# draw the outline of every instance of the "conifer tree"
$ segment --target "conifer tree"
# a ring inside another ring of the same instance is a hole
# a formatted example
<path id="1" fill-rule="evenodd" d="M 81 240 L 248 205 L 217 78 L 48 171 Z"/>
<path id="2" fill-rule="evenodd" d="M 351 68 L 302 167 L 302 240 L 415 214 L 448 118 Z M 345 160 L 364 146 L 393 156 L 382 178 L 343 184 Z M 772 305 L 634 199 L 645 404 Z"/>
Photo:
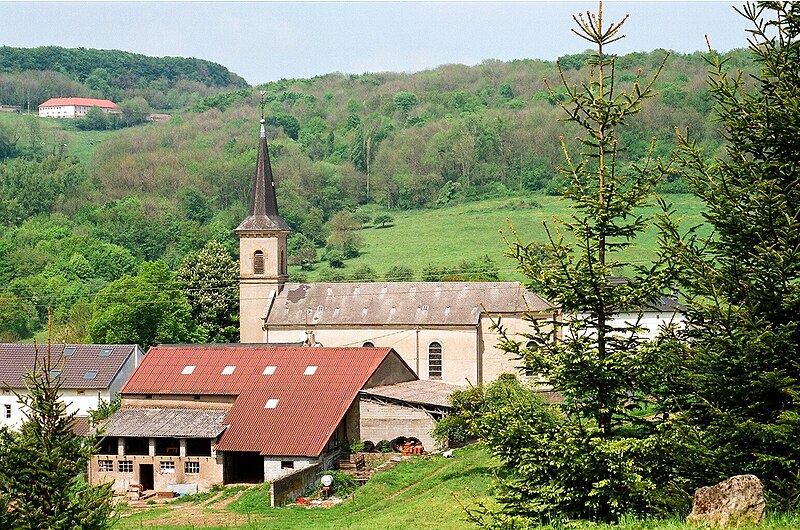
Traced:
<path id="1" fill-rule="evenodd" d="M 706 204 L 706 221 L 713 229 L 712 236 L 700 237 L 694 229 L 683 235 L 675 224 L 668 225 L 670 238 L 666 253 L 676 256 L 689 306 L 687 335 L 678 337 L 687 377 L 678 391 L 679 414 L 675 421 L 687 460 L 684 473 L 699 484 L 708 484 L 735 474 L 753 473 L 764 479 L 773 499 L 788 507 L 797 504 L 800 493 L 800 271 L 800 5 L 796 3 L 766 2 L 746 5 L 739 12 L 752 23 L 750 49 L 760 67 L 760 73 L 746 78 L 741 72 L 732 71 L 710 50 L 709 90 L 715 101 L 722 134 L 727 142 L 725 156 L 709 161 L 687 134 L 680 135 L 679 163 L 695 194 Z"/>
<path id="2" fill-rule="evenodd" d="M 649 513 L 666 503 L 671 476 L 660 468 L 658 424 L 661 418 L 651 414 L 659 394 L 658 351 L 646 342 L 643 328 L 638 322 L 624 323 L 615 317 L 622 311 L 643 311 L 667 291 L 669 277 L 661 263 L 645 265 L 623 261 L 623 253 L 654 220 L 643 213 L 643 208 L 657 203 L 654 190 L 663 175 L 663 168 L 650 156 L 643 163 L 627 165 L 619 160 L 624 149 L 615 131 L 639 112 L 643 101 L 655 95 L 652 86 L 665 62 L 649 80 L 636 79 L 624 90 L 615 77 L 615 57 L 606 53 L 607 46 L 623 37 L 619 32 L 624 21 L 604 26 L 601 2 L 598 13 L 574 16 L 578 27 L 574 32 L 597 47 L 587 61 L 588 80 L 573 86 L 559 65 L 566 100 L 560 103 L 567 120 L 583 129 L 575 147 L 561 138 L 565 161 L 559 170 L 567 182 L 562 194 L 573 213 L 569 218 L 545 224 L 552 256 L 542 260 L 536 243 L 524 244 L 513 229 L 508 251 L 530 282 L 531 288 L 561 307 L 562 317 L 546 322 L 530 316 L 533 328 L 525 345 L 504 334 L 502 348 L 521 359 L 528 370 L 540 375 L 564 400 L 533 416 L 497 415 L 503 425 L 492 427 L 487 437 L 494 454 L 502 459 L 508 475 L 500 482 L 499 495 L 507 510 L 499 519 L 580 518 L 611 521 L 627 513 Z M 548 83 L 555 100 L 555 89 Z"/>
<path id="3" fill-rule="evenodd" d="M 27 393 L 16 395 L 23 406 L 25 420 L 18 432 L 4 427 L 0 435 L 0 527 L 14 529 L 92 530 L 110 528 L 114 522 L 111 483 L 92 488 L 84 479 L 88 462 L 96 448 L 96 438 L 89 436 L 85 437 L 74 434 L 75 414 L 66 413 L 66 406 L 61 399 L 60 365 L 51 358 L 49 344 L 46 355 L 37 354 L 37 363 L 26 377 Z"/>

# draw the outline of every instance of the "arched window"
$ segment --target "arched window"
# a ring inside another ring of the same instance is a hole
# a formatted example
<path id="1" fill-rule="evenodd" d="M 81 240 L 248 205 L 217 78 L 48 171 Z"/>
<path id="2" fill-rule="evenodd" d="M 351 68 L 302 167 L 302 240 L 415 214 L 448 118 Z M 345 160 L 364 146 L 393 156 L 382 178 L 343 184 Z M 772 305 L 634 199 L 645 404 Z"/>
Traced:
<path id="1" fill-rule="evenodd" d="M 259 250 L 254 252 L 253 259 L 253 274 L 264 274 L 264 255 L 262 251 Z"/>
<path id="2" fill-rule="evenodd" d="M 434 341 L 429 344 L 428 351 L 428 360 L 429 364 L 428 369 L 428 373 L 429 379 L 441 379 L 442 375 L 442 347 L 440 343 Z"/>
<path id="3" fill-rule="evenodd" d="M 363 343 L 362 347 L 367 347 L 371 348 L 375 346 L 374 345 L 372 342 L 368 341 L 364 343 Z"/>
<path id="4" fill-rule="evenodd" d="M 532 368 L 531 368 L 527 366 L 523 366 L 524 374 L 527 377 L 533 377 L 535 374 Z M 536 345 L 534 341 L 528 341 L 525 346 L 526 349 L 533 349 L 537 346 Z"/>

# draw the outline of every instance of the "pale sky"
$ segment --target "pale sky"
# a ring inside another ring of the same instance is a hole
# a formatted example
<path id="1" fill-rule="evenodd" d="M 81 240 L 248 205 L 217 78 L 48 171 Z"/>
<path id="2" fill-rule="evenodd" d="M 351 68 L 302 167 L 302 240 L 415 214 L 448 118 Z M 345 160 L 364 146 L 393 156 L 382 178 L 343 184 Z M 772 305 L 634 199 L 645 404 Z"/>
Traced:
<path id="1" fill-rule="evenodd" d="M 597 2 L 448 2 L 0 2 L 0 45 L 19 47 L 58 46 L 124 50 L 147 55 L 196 57 L 220 63 L 253 84 L 285 78 L 304 78 L 333 72 L 356 73 L 389 71 L 414 72 L 450 63 L 477 64 L 486 59 L 507 60 L 529 58 L 552 60 L 561 55 L 582 52 L 589 45 L 570 32 L 573 14 L 597 9 Z M 747 47 L 746 21 L 731 8 L 743 2 L 621 2 L 605 1 L 604 20 L 617 22 L 626 14 L 631 14 L 623 29 L 627 37 L 607 50 L 619 54 L 663 48 L 681 52 L 705 50 L 705 34 L 718 51 Z"/>

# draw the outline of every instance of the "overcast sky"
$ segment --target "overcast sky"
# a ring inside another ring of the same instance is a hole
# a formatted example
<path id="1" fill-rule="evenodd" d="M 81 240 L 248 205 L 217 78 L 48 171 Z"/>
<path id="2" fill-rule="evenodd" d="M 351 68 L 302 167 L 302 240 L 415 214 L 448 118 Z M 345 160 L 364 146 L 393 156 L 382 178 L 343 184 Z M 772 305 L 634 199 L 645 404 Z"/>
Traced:
<path id="1" fill-rule="evenodd" d="M 384 71 L 414 72 L 449 63 L 477 64 L 488 58 L 504 60 L 532 58 L 552 60 L 563 54 L 582 52 L 588 45 L 569 31 L 574 25 L 570 15 L 596 9 L 598 2 L 0 2 L 0 45 L 31 47 L 50 45 L 124 50 L 154 56 L 196 57 L 220 63 L 253 84 L 285 78 L 306 77 L 334 72 L 357 73 Z M 623 30 L 627 37 L 608 50 L 618 54 L 662 48 L 683 52 L 705 50 L 705 34 L 718 51 L 746 46 L 746 21 L 732 9 L 732 2 L 609 2 L 604 2 L 604 19 L 615 22 L 630 13 Z"/>

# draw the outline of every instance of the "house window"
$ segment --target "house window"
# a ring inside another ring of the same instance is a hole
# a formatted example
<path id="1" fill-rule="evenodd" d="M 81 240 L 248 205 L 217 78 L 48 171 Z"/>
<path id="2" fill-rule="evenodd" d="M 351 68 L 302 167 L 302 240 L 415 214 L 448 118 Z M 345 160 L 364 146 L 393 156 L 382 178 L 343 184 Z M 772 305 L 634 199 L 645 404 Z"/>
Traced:
<path id="1" fill-rule="evenodd" d="M 428 348 L 429 360 L 428 374 L 430 379 L 440 379 L 442 376 L 442 345 L 438 342 L 431 342 Z"/>
<path id="2" fill-rule="evenodd" d="M 94 370 L 89 370 L 91 371 L 86 371 L 84 375 L 84 379 L 89 380 L 95 379 L 98 374 L 98 372 Z"/>
<path id="3" fill-rule="evenodd" d="M 118 472 L 123 473 L 132 473 L 133 471 L 133 462 L 129 460 L 118 461 Z"/>
<path id="4" fill-rule="evenodd" d="M 111 460 L 98 460 L 98 470 L 101 472 L 113 472 L 113 461 Z"/>
<path id="5" fill-rule="evenodd" d="M 64 348 L 63 355 L 66 356 L 70 356 L 74 354 L 76 350 L 77 349 L 73 346 L 69 346 Z"/>
<path id="6" fill-rule="evenodd" d="M 12 416 L 12 408 L 10 404 L 5 404 L 4 407 L 4 418 L 9 420 Z"/>
<path id="7" fill-rule="evenodd" d="M 253 258 L 253 270 L 254 274 L 264 274 L 264 255 L 262 251 L 258 250 L 259 251 L 255 251 Z"/>
<path id="8" fill-rule="evenodd" d="M 374 347 L 374 344 L 372 342 L 368 341 L 361 346 L 366 348 L 370 348 Z"/>
<path id="9" fill-rule="evenodd" d="M 196 474 L 200 473 L 200 463 L 195 461 L 188 461 L 184 463 L 184 472 L 187 474 Z"/>
<path id="10" fill-rule="evenodd" d="M 60 375 L 60 370 L 56 369 L 52 370 L 51 369 L 49 373 L 50 379 L 55 379 L 59 377 Z"/>
<path id="11" fill-rule="evenodd" d="M 160 464 L 160 468 L 159 468 L 161 473 L 175 473 L 175 462 L 173 461 L 161 461 Z"/>
<path id="12" fill-rule="evenodd" d="M 281 461 L 281 469 L 294 469 L 294 461 Z"/>
<path id="13" fill-rule="evenodd" d="M 114 348 L 110 348 L 106 347 L 100 350 L 99 355 L 101 357 L 105 357 L 110 356 Z"/>

